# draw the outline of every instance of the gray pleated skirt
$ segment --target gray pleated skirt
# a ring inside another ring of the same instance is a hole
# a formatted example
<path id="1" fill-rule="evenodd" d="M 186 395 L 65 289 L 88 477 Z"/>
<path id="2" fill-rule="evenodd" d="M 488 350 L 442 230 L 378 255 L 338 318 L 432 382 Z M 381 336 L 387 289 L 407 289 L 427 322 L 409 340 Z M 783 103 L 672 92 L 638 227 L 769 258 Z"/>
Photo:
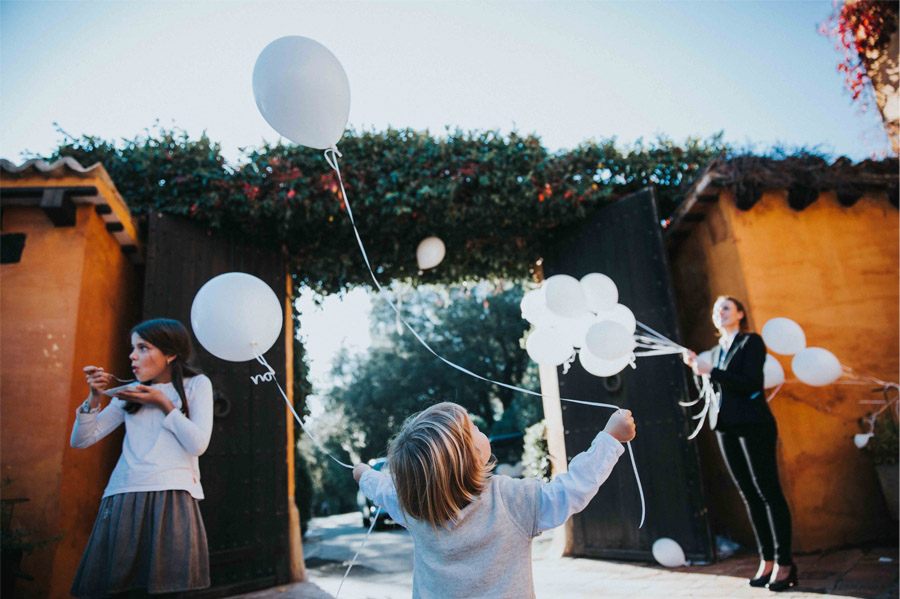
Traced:
<path id="1" fill-rule="evenodd" d="M 102 500 L 97 518 L 74 580 L 71 592 L 74 597 L 100 597 L 132 590 L 143 590 L 150 594 L 177 592 L 204 588 L 210 586 L 207 538 L 198 503 L 187 491 L 170 490 L 166 491 L 125 493 L 109 496 Z"/>

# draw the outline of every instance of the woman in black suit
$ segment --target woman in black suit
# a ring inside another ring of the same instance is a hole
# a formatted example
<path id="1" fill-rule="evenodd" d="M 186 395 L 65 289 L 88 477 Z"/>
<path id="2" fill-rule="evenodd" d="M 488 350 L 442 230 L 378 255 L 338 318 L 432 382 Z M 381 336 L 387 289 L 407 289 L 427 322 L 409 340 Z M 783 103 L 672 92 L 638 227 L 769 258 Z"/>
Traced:
<path id="1" fill-rule="evenodd" d="M 779 481 L 776 456 L 777 431 L 776 424 L 765 397 L 763 368 L 767 349 L 760 335 L 748 331 L 746 312 L 741 302 L 731 296 L 720 296 L 714 304 L 712 319 L 720 335 L 720 342 L 712 351 L 712 364 L 701 359 L 691 350 L 684 353 L 684 361 L 697 375 L 708 375 L 718 391 L 719 405 L 718 421 L 714 425 L 724 460 L 747 508 L 761 558 L 760 567 L 749 585 L 757 587 L 767 586 L 771 591 L 783 591 L 797 584 L 797 574 L 791 551 L 791 515 Z"/>

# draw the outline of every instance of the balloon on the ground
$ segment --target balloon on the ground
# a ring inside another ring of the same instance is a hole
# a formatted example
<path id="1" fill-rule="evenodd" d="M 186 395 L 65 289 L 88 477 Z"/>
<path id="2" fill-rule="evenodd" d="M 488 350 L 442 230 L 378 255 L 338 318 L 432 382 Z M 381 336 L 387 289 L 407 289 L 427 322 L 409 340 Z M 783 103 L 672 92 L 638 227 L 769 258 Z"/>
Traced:
<path id="1" fill-rule="evenodd" d="M 526 341 L 526 350 L 530 358 L 540 365 L 555 366 L 561 365 L 572 355 L 573 351 L 571 344 L 565 338 L 549 328 L 535 328 L 529 335 Z"/>
<path id="2" fill-rule="evenodd" d="M 226 361 L 239 362 L 251 360 L 269 350 L 281 334 L 284 324 L 281 304 L 277 296 L 267 284 L 255 276 L 237 271 L 220 275 L 206 282 L 196 294 L 191 309 L 191 324 L 195 335 L 202 346 L 213 355 Z"/>
<path id="3" fill-rule="evenodd" d="M 560 316 L 571 318 L 583 316 L 588 311 L 584 292 L 578 280 L 568 275 L 555 275 L 548 278 L 544 283 L 544 288 L 546 304 L 550 311 Z"/>
<path id="4" fill-rule="evenodd" d="M 586 338 L 586 347 L 597 357 L 606 360 L 615 360 L 631 353 L 635 346 L 633 335 L 626 330 L 621 324 L 610 321 L 604 321 L 593 325 L 588 330 Z"/>
<path id="5" fill-rule="evenodd" d="M 341 64 L 330 50 L 315 40 L 300 36 L 287 36 L 275 40 L 264 48 L 257 59 L 253 70 L 252 85 L 256 103 L 265 120 L 280 134 L 295 143 L 318 149 L 326 149 L 335 145 L 341 137 L 346 127 L 350 106 L 350 90 L 348 78 Z"/>
<path id="6" fill-rule="evenodd" d="M 831 384 L 843 375 L 843 368 L 836 356 L 826 349 L 818 347 L 810 347 L 802 350 L 792 358 L 792 370 L 800 381 L 811 386 L 825 386 Z"/>
<path id="7" fill-rule="evenodd" d="M 790 319 L 782 317 L 777 317 L 766 322 L 762 329 L 762 337 L 767 347 L 775 353 L 786 355 L 793 355 L 799 352 L 806 347 L 806 338 L 803 330 L 796 322 Z"/>
<path id="8" fill-rule="evenodd" d="M 609 277 L 600 273 L 590 273 L 581 278 L 580 283 L 584 291 L 587 303 L 587 308 L 593 312 L 603 312 L 612 310 L 618 301 L 618 290 L 613 280 Z"/>
<path id="9" fill-rule="evenodd" d="M 446 252 L 445 245 L 441 239 L 434 236 L 423 239 L 419 244 L 416 251 L 417 264 L 420 270 L 426 270 L 436 267 L 444 259 Z"/>
<path id="10" fill-rule="evenodd" d="M 872 433 L 859 433 L 854 436 L 854 443 L 857 448 L 861 449 L 866 446 L 873 435 Z"/>
<path id="11" fill-rule="evenodd" d="M 785 373 L 783 368 L 779 361 L 771 355 L 767 353 L 763 368 L 764 376 L 764 388 L 769 389 L 775 387 L 784 383 L 785 379 Z"/>
<path id="12" fill-rule="evenodd" d="M 687 562 L 684 552 L 678 543 L 672 539 L 663 537 L 656 540 L 652 546 L 652 553 L 657 562 L 664 566 L 672 568 L 685 566 Z"/>
<path id="13" fill-rule="evenodd" d="M 579 353 L 579 361 L 584 370 L 595 376 L 602 377 L 609 377 L 621 372 L 624 368 L 630 364 L 632 357 L 631 353 L 615 360 L 604 360 L 595 356 L 587 349 L 583 348 Z"/>
<path id="14" fill-rule="evenodd" d="M 617 304 L 610 310 L 598 312 L 595 320 L 602 321 L 606 320 L 619 323 L 632 334 L 636 331 L 636 319 L 632 311 L 626 306 L 622 304 Z"/>

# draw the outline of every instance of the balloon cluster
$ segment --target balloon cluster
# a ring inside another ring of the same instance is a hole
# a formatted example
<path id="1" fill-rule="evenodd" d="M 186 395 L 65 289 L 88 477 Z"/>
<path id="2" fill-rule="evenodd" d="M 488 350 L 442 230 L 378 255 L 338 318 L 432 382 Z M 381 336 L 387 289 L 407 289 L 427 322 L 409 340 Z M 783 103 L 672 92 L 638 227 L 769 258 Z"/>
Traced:
<path id="1" fill-rule="evenodd" d="M 801 382 L 813 386 L 824 386 L 836 383 L 878 386 L 885 396 L 884 407 L 863 419 L 869 431 L 854 435 L 854 444 L 859 448 L 864 448 L 875 433 L 875 424 L 878 416 L 893 405 L 897 405 L 898 398 L 889 399 L 890 392 L 900 392 L 900 385 L 871 376 L 859 373 L 841 363 L 835 355 L 826 349 L 819 347 L 806 347 L 806 336 L 801 327 L 791 319 L 779 317 L 770 320 L 763 326 L 762 335 L 767 346 L 778 354 L 793 355 L 791 366 L 794 373 Z M 782 383 L 784 379 L 782 370 Z"/>
<path id="2" fill-rule="evenodd" d="M 612 279 L 602 273 L 590 273 L 579 279 L 566 275 L 555 275 L 548 278 L 542 286 L 526 293 L 521 303 L 522 316 L 534 327 L 526 340 L 526 349 L 531 359 L 541 365 L 554 366 L 571 364 L 577 354 L 581 366 L 592 375 L 603 377 L 612 376 L 634 362 L 636 320 L 631 310 L 618 302 L 618 290 Z"/>
<path id="3" fill-rule="evenodd" d="M 767 347 L 777 354 L 792 355 L 791 368 L 799 381 L 812 386 L 825 386 L 836 382 L 844 373 L 844 369 L 835 355 L 826 349 L 819 347 L 807 347 L 805 333 L 797 323 L 789 318 L 777 317 L 766 322 L 762 329 L 762 335 Z M 773 369 L 772 363 L 779 364 L 770 355 L 765 362 Z M 781 368 L 780 382 L 775 385 L 784 383 L 784 372 Z"/>

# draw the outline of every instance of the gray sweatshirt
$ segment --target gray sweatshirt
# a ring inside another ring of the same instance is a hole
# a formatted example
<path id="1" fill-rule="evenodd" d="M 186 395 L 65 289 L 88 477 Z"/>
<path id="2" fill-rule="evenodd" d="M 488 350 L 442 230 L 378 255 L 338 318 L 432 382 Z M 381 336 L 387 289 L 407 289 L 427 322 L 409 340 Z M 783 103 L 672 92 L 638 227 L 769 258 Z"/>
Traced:
<path id="1" fill-rule="evenodd" d="M 534 479 L 515 479 L 500 475 L 491 476 L 482 494 L 460 512 L 456 522 L 440 529 L 406 516 L 400 508 L 390 474 L 368 469 L 359 480 L 362 492 L 388 512 L 392 519 L 408 529 L 414 543 L 413 597 L 419 599 L 455 599 L 534 598 L 531 558 L 532 539 L 543 531 L 563 523 L 568 517 L 584 508 L 608 476 L 625 448 L 608 434 L 600 432 L 589 449 L 573 458 L 566 473 L 547 483 Z"/>

